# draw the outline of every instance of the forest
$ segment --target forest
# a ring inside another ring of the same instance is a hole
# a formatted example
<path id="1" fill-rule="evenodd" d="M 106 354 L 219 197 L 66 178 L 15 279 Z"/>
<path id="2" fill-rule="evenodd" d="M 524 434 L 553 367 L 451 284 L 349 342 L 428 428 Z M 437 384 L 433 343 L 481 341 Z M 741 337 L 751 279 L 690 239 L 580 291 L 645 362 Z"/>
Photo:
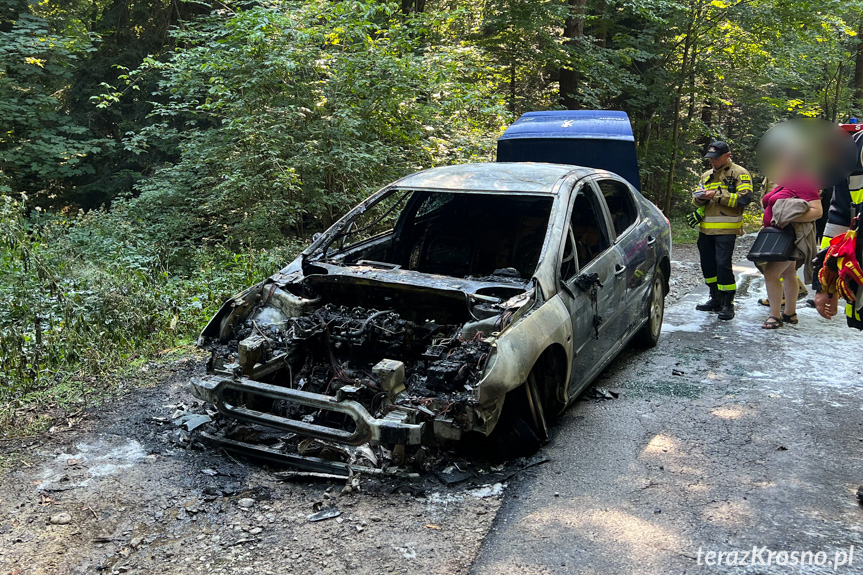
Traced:
<path id="1" fill-rule="evenodd" d="M 664 210 L 677 230 L 688 208 L 689 191 L 705 166 L 701 157 L 709 140 L 724 139 L 731 144 L 735 161 L 757 173 L 755 145 L 771 124 L 793 117 L 820 117 L 837 123 L 863 112 L 863 4 L 857 0 L 403 0 L 0 0 L 0 429 L 11 430 L 24 409 L 36 414 L 54 407 L 73 408 L 116 388 L 150 361 L 189 349 L 207 318 L 234 292 L 273 273 L 292 258 L 314 232 L 322 230 L 352 205 L 391 180 L 420 169 L 463 162 L 494 161 L 495 141 L 525 111 L 559 109 L 625 110 L 633 122 L 644 194 Z M 49 420 L 28 417 L 29 430 Z"/>

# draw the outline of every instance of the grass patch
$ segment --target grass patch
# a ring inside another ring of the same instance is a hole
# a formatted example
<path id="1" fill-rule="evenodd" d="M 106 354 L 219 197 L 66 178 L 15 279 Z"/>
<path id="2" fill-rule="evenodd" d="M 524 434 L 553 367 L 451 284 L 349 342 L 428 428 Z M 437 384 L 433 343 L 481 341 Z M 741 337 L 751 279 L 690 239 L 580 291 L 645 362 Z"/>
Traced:
<path id="1" fill-rule="evenodd" d="M 693 244 L 697 242 L 699 232 L 697 228 L 695 229 L 689 227 L 686 222 L 684 216 L 679 216 L 671 220 L 672 239 L 674 244 Z"/>

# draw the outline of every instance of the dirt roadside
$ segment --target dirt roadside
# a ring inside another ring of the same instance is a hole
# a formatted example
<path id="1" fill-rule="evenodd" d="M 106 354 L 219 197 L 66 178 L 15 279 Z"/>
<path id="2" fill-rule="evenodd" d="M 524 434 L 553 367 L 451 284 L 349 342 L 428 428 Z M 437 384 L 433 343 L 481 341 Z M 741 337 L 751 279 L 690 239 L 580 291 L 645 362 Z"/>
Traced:
<path id="1" fill-rule="evenodd" d="M 173 365 L 171 377 L 155 388 L 137 391 L 111 405 L 90 412 L 84 423 L 73 429 L 55 431 L 20 445 L 21 463 L 4 474 L 0 494 L 0 573 L 20 575 L 104 573 L 398 573 L 466 573 L 498 508 L 502 484 L 481 484 L 505 476 L 494 474 L 448 487 L 432 475 L 417 481 L 394 479 L 361 479 L 358 492 L 342 493 L 343 483 L 280 480 L 269 466 L 236 459 L 218 449 L 200 448 L 171 416 L 195 405 L 187 384 L 199 362 L 188 360 Z M 335 508 L 341 515 L 313 523 L 307 517 L 322 508 Z"/>
<path id="2" fill-rule="evenodd" d="M 418 481 L 362 478 L 358 491 L 342 492 L 343 483 L 282 480 L 266 465 L 238 460 L 220 450 L 200 447 L 177 423 L 180 414 L 200 406 L 189 392 L 188 381 L 202 367 L 197 359 L 185 359 L 160 368 L 167 374 L 156 386 L 135 391 L 114 403 L 89 411 L 83 420 L 23 442 L 1 442 L 0 451 L 19 453 L 18 463 L 4 473 L 0 485 L 0 573 L 22 575 L 104 573 L 345 573 L 467 573 L 500 506 L 507 477 L 518 471 L 518 464 L 490 471 L 450 486 L 431 474 Z M 669 304 L 700 283 L 695 246 L 675 246 Z M 323 507 L 338 509 L 338 517 L 310 522 L 309 516 Z"/>

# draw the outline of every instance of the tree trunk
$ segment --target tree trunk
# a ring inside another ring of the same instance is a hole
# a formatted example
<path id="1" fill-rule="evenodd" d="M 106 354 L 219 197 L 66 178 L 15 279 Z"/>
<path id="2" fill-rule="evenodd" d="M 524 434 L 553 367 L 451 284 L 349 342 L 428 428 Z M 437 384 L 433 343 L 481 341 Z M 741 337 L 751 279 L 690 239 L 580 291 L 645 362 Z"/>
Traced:
<path id="1" fill-rule="evenodd" d="M 590 35 L 594 38 L 597 46 L 603 49 L 607 48 L 607 42 L 609 23 L 609 13 L 607 4 L 603 1 L 600 1 L 597 6 L 597 10 L 601 15 L 596 25 L 591 27 Z"/>
<path id="2" fill-rule="evenodd" d="M 858 42 L 856 52 L 854 80 L 854 93 L 852 103 L 853 108 L 857 114 L 863 113 L 863 18 L 861 20 L 858 30 L 857 38 Z"/>
<path id="3" fill-rule="evenodd" d="M 579 44 L 584 32 L 584 20 L 586 0 L 567 0 L 569 12 L 564 25 L 563 37 L 565 38 L 564 45 L 573 49 Z M 580 71 L 571 66 L 564 64 L 559 71 L 559 102 L 567 109 L 577 109 L 579 105 L 577 95 L 581 77 Z"/>
<path id="4" fill-rule="evenodd" d="M 691 18 L 689 23 L 685 37 L 680 78 L 676 91 L 674 103 L 674 112 L 672 128 L 672 153 L 669 165 L 664 201 L 663 202 L 663 211 L 667 217 L 670 213 L 672 203 L 674 178 L 678 156 L 680 125 L 681 102 L 684 88 L 688 75 L 688 66 L 692 44 L 692 29 L 695 18 Z M 694 54 L 691 58 L 694 61 Z"/>
<path id="5" fill-rule="evenodd" d="M 700 113 L 700 120 L 704 125 L 709 126 L 713 124 L 713 111 L 710 105 L 709 96 L 712 92 L 711 89 L 705 97 Z M 709 144 L 711 139 L 709 135 L 705 134 L 696 139 L 696 143 L 705 148 Z"/>
<path id="6" fill-rule="evenodd" d="M 835 124 L 837 120 L 839 103 L 843 80 L 844 64 L 840 62 L 838 66 L 837 73 L 836 83 L 833 106 L 831 120 L 831 122 Z"/>
<path id="7" fill-rule="evenodd" d="M 409 15 L 413 13 L 423 13 L 425 8 L 426 0 L 401 0 L 401 10 L 404 15 Z"/>
<path id="8" fill-rule="evenodd" d="M 509 110 L 512 118 L 515 120 L 516 108 L 516 66 L 514 56 L 510 66 L 510 81 Z"/>

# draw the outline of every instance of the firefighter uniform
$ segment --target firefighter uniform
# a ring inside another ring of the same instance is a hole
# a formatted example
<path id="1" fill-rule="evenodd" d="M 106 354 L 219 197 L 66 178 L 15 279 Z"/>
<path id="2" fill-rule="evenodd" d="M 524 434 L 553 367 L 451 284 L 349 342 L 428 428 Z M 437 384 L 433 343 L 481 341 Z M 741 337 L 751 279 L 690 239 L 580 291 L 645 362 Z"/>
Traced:
<path id="1" fill-rule="evenodd" d="M 710 290 L 710 299 L 696 308 L 702 311 L 718 311 L 720 319 L 730 319 L 734 316 L 733 301 L 736 290 L 736 282 L 732 267 L 735 242 L 737 236 L 743 235 L 743 215 L 745 207 L 750 203 L 753 190 L 751 176 L 748 171 L 730 160 L 724 165 L 707 171 L 700 177 L 700 189 L 716 192 L 710 200 L 695 195 L 692 201 L 704 211 L 699 226 L 698 246 L 702 271 L 704 279 Z M 710 144 L 706 158 L 717 158 L 730 152 L 726 143 L 720 141 Z"/>
<path id="2" fill-rule="evenodd" d="M 854 129 L 853 137 L 857 148 L 858 161 L 850 176 L 846 179 L 833 187 L 833 193 L 820 248 L 826 249 L 833 238 L 847 231 L 859 205 L 863 205 L 863 132 Z M 860 310 L 851 303 L 846 303 L 845 309 L 848 326 L 863 330 L 863 321 Z M 817 291 L 822 291 L 818 280 L 817 268 L 812 287 Z M 847 129 L 851 127 L 858 128 L 857 124 L 842 126 Z"/>

